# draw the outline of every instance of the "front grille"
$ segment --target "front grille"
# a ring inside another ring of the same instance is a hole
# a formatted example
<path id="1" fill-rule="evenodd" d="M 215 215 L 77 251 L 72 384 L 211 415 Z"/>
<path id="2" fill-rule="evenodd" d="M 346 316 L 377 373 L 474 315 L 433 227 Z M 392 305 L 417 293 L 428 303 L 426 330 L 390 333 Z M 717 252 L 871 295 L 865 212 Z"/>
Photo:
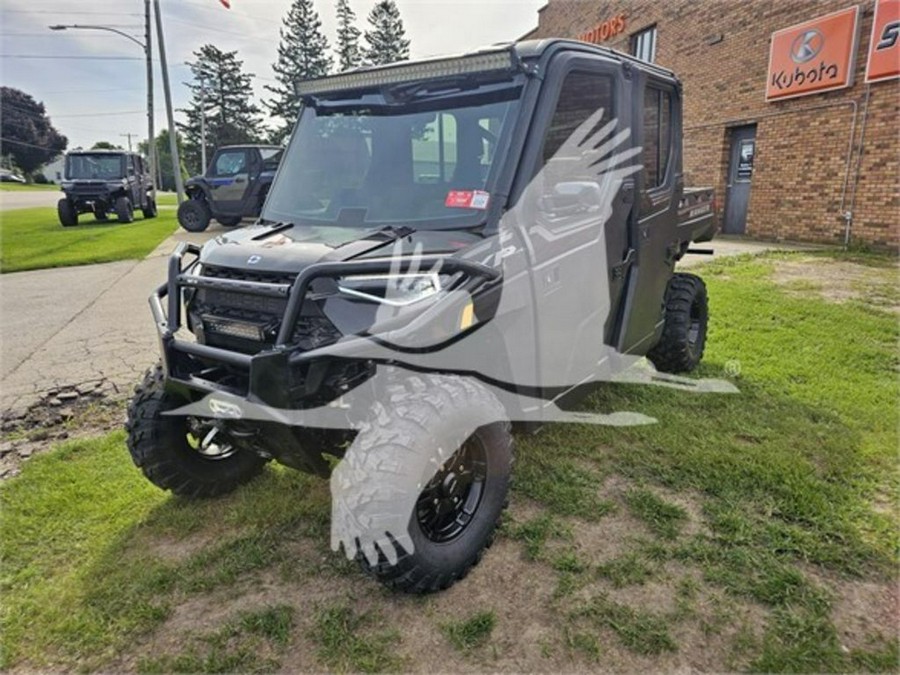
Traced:
<path id="1" fill-rule="evenodd" d="M 287 298 L 264 297 L 215 289 L 199 289 L 191 300 L 189 310 L 195 334 L 202 343 L 246 353 L 255 353 L 275 343 L 287 304 Z M 307 351 L 336 342 L 342 336 L 322 311 L 317 302 L 307 299 L 304 303 L 292 337 L 292 343 Z M 209 277 L 278 284 L 292 284 L 297 276 L 293 274 L 263 272 L 204 265 L 202 274 Z M 263 336 L 261 340 L 237 336 L 242 334 Z M 231 330 L 225 328 L 228 322 L 239 323 Z"/>
<path id="2" fill-rule="evenodd" d="M 78 194 L 96 194 L 108 191 L 107 190 L 107 186 L 105 182 L 96 182 L 92 183 L 75 183 L 66 191 Z"/>

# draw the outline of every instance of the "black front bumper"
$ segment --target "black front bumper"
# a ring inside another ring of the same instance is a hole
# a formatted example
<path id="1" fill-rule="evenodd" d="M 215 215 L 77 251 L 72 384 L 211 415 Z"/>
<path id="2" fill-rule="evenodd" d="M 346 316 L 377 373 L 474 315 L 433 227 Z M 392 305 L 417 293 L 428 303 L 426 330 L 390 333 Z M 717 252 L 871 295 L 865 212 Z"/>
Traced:
<path id="1" fill-rule="evenodd" d="M 200 247 L 181 242 L 168 259 L 168 279 L 149 299 L 159 338 L 163 368 L 169 385 L 183 389 L 195 396 L 222 391 L 256 402 L 280 408 L 292 408 L 299 383 L 291 376 L 299 367 L 308 366 L 306 380 L 300 385 L 309 393 L 315 392 L 325 369 L 316 367 L 312 360 L 322 358 L 293 341 L 296 326 L 313 281 L 324 278 L 334 280 L 350 274 L 383 274 L 406 271 L 410 261 L 402 262 L 398 271 L 396 262 L 389 258 L 343 262 L 325 262 L 312 264 L 301 271 L 291 283 L 272 283 L 205 276 L 193 273 L 200 261 Z M 263 298 L 287 299 L 286 305 L 274 345 L 252 355 L 177 338 L 176 334 L 182 326 L 183 292 L 197 289 L 208 289 Z M 428 269 L 440 261 L 442 272 L 464 272 L 470 276 L 491 280 L 500 277 L 498 271 L 478 263 L 454 257 L 426 256 L 418 259 L 419 268 Z M 234 380 L 211 375 L 224 372 L 237 374 L 241 385 L 236 388 L 231 384 Z M 185 265 L 188 255 L 195 258 Z"/>

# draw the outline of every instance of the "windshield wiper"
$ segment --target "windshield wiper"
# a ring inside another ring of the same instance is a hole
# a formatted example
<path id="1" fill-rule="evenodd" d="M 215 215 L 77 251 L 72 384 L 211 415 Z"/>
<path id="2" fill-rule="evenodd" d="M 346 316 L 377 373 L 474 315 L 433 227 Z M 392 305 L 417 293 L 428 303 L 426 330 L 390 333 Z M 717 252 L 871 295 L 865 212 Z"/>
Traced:
<path id="1" fill-rule="evenodd" d="M 263 239 L 280 232 L 293 228 L 295 224 L 287 221 L 267 223 L 265 224 L 270 225 L 270 229 L 257 235 L 252 238 L 254 241 Z"/>

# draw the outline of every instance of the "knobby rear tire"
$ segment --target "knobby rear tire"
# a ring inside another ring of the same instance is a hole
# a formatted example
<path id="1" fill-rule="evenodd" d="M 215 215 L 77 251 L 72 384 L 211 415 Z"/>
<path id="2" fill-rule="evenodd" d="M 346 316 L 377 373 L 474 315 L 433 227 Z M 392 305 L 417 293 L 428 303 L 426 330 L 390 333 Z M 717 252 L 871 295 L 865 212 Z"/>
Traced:
<path id="1" fill-rule="evenodd" d="M 674 274 L 667 287 L 664 330 L 661 339 L 647 355 L 658 370 L 669 373 L 683 373 L 693 371 L 701 361 L 705 348 L 708 324 L 708 297 L 705 284 L 701 278 L 695 275 L 686 273 L 678 273 Z"/>

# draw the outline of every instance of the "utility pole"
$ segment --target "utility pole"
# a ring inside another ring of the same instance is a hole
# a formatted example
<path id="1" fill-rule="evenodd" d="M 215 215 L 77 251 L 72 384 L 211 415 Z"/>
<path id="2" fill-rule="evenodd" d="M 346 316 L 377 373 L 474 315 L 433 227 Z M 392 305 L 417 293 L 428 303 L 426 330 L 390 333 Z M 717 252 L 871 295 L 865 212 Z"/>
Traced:
<path id="1" fill-rule="evenodd" d="M 201 72 L 200 77 L 201 103 L 201 115 L 200 119 L 201 131 L 201 165 L 202 173 L 206 174 L 207 166 L 206 135 L 206 126 L 205 117 L 206 113 L 205 106 L 206 101 L 205 92 L 205 74 Z"/>
<path id="2" fill-rule="evenodd" d="M 126 137 L 128 140 L 128 151 L 132 153 L 132 136 L 136 136 L 138 134 L 127 133 L 118 134 L 121 136 L 119 137 Z M 151 171 L 151 176 L 153 175 L 152 172 L 152 168 Z"/>
<path id="3" fill-rule="evenodd" d="M 166 111 L 169 129 L 169 139 L 177 197 L 177 201 L 179 205 L 184 201 L 184 188 L 180 168 L 180 160 L 177 146 L 177 142 L 167 63 L 165 51 L 164 31 L 161 18 L 160 5 L 160 0 L 155 0 L 154 7 L 160 58 L 163 80 L 163 85 L 166 104 Z"/>
<path id="4" fill-rule="evenodd" d="M 158 162 L 155 141 L 154 113 L 153 78 L 152 53 L 152 40 L 150 0 L 144 0 L 145 39 L 147 93 L 148 137 L 148 158 L 151 178 L 155 176 Z M 157 182 L 154 178 L 152 182 L 152 198 L 156 203 Z"/>

